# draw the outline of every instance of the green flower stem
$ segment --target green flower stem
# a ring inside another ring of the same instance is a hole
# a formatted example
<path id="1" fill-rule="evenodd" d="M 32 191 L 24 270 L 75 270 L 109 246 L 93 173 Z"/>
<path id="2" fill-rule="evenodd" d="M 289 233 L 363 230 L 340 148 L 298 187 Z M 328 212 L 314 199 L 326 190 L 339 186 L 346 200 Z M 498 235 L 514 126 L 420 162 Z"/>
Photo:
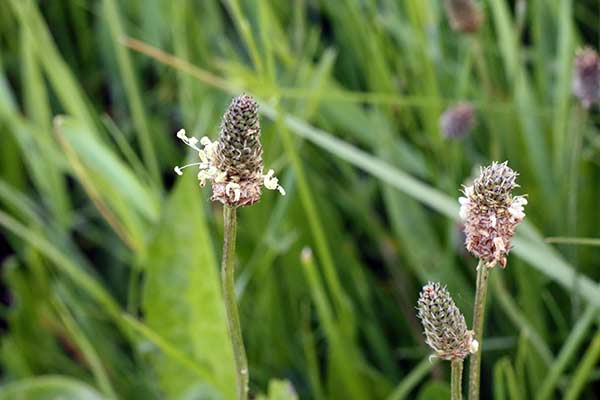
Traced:
<path id="1" fill-rule="evenodd" d="M 225 305 L 228 332 L 232 345 L 236 369 L 237 387 L 237 396 L 238 400 L 246 400 L 248 395 L 248 388 L 249 376 L 247 360 L 244 346 L 235 292 L 235 274 L 234 261 L 237 225 L 236 218 L 236 207 L 224 205 L 224 235 L 223 254 L 221 270 L 222 288 Z"/>
<path id="2" fill-rule="evenodd" d="M 462 400 L 462 383 L 463 359 L 456 359 L 451 361 L 451 400 Z"/>
<path id="3" fill-rule="evenodd" d="M 479 350 L 470 356 L 469 381 L 469 400 L 478 400 L 480 392 L 480 372 L 481 356 L 483 348 L 483 339 L 484 317 L 490 269 L 480 260 L 477 267 L 477 279 L 473 319 L 474 338 L 479 342 Z"/>

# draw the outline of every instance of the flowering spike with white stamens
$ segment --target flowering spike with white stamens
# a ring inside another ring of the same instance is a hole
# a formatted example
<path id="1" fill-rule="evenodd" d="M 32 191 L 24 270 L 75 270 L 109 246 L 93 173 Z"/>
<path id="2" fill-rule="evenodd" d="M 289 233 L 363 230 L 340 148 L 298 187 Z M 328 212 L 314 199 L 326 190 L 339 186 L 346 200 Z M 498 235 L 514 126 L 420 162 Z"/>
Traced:
<path id="1" fill-rule="evenodd" d="M 206 135 L 199 140 L 194 137 L 188 137 L 183 129 L 177 132 L 177 137 L 190 147 L 197 151 L 200 162 L 191 164 L 181 167 L 175 167 L 175 172 L 180 176 L 184 168 L 191 166 L 198 166 L 199 170 L 198 175 L 200 186 L 204 186 L 207 181 L 212 181 L 212 199 L 231 206 L 238 206 L 251 205 L 260 199 L 262 186 L 270 190 L 278 190 L 283 196 L 286 192 L 274 176 L 274 170 L 269 170 L 267 174 L 263 174 L 262 147 L 260 141 L 260 128 L 258 116 L 258 106 L 252 97 L 243 94 L 233 99 L 223 117 L 219 139 L 213 142 Z"/>
<path id="2" fill-rule="evenodd" d="M 490 268 L 499 263 L 503 269 L 506 265 L 506 254 L 510 251 L 512 238 L 517 225 L 521 223 L 525 216 L 524 207 L 527 203 L 527 198 L 523 196 L 513 196 L 512 191 L 518 187 L 516 180 L 518 174 L 509 167 L 507 162 L 501 163 L 494 162 L 489 166 L 481 169 L 480 176 L 474 180 L 473 184 L 463 188 L 464 197 L 459 197 L 460 209 L 459 215 L 464 222 L 467 250 L 483 261 L 484 265 Z"/>

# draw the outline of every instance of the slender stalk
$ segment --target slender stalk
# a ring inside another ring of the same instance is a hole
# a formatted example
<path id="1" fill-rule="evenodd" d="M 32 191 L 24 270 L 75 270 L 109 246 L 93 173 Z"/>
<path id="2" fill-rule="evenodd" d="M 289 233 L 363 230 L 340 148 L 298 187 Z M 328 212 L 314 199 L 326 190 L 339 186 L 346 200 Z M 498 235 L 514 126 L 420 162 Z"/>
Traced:
<path id="1" fill-rule="evenodd" d="M 233 261 L 235 253 L 236 235 L 237 226 L 236 217 L 236 207 L 224 205 L 224 234 L 223 255 L 221 268 L 222 288 L 226 312 L 228 333 L 232 344 L 236 369 L 237 391 L 237 396 L 238 400 L 246 400 L 248 395 L 248 387 L 249 377 L 247 361 L 243 340 L 235 292 L 235 270 Z"/>
<path id="2" fill-rule="evenodd" d="M 579 105 L 575 114 L 575 128 L 570 136 L 572 139 L 572 146 L 569 167 L 568 186 L 567 197 L 567 230 L 568 236 L 573 237 L 577 236 L 577 229 L 578 221 L 577 217 L 578 189 L 581 179 L 579 176 L 583 137 L 587 121 L 588 111 Z M 578 287 L 579 283 L 578 246 L 571 246 L 567 251 L 568 258 L 574 267 L 574 270 L 571 295 L 573 315 L 579 315 L 581 312 L 582 297 Z"/>
<path id="3" fill-rule="evenodd" d="M 489 273 L 489 268 L 480 260 L 477 267 L 477 279 L 473 318 L 473 324 L 474 336 L 479 344 L 479 348 L 477 352 L 470 357 L 469 376 L 469 400 L 478 400 L 480 391 L 480 372 L 481 356 L 483 348 L 483 335 L 484 319 Z"/>
<path id="4" fill-rule="evenodd" d="M 451 361 L 451 400 L 462 400 L 462 383 L 463 359 L 456 359 Z"/>

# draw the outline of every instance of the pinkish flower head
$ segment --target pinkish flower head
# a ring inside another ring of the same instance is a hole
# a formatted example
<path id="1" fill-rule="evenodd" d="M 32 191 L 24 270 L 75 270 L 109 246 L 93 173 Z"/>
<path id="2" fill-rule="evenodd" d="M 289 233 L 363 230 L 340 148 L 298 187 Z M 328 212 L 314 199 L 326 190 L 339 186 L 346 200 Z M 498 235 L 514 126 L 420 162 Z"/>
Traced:
<path id="1" fill-rule="evenodd" d="M 475 126 L 475 109 L 470 103 L 460 103 L 451 107 L 450 107 L 444 112 L 440 118 L 440 128 L 443 135 L 447 138 L 462 138 L 468 135 Z"/>
<path id="2" fill-rule="evenodd" d="M 589 108 L 593 103 L 600 100 L 600 59 L 597 52 L 589 46 L 578 50 L 575 57 L 575 66 L 572 86 L 574 95 L 577 97 L 585 108 Z"/>
<path id="3" fill-rule="evenodd" d="M 460 216 L 464 223 L 466 239 L 465 245 L 468 251 L 484 262 L 485 266 L 490 268 L 499 263 L 503 269 L 506 265 L 506 256 L 510 250 L 512 237 L 517 226 L 525 218 L 524 207 L 527 203 L 526 196 L 513 196 L 512 191 L 517 187 L 516 178 L 518 174 L 509 167 L 506 162 L 499 164 L 494 162 L 489 166 L 481 169 L 480 175 L 474 180 L 473 184 L 463 188 L 464 197 L 459 197 L 460 209 Z"/>

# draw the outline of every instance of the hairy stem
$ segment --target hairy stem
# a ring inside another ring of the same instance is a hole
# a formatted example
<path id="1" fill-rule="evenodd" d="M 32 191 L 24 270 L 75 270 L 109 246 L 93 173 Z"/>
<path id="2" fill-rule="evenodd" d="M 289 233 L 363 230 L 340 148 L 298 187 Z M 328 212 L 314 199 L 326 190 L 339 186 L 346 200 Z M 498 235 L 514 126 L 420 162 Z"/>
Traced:
<path id="1" fill-rule="evenodd" d="M 451 400 L 462 400 L 462 383 L 463 359 L 456 359 L 451 361 Z"/>
<path id="2" fill-rule="evenodd" d="M 483 348 L 483 336 L 484 318 L 489 275 L 490 271 L 480 259 L 477 268 L 477 279 L 473 318 L 473 322 L 474 338 L 478 341 L 479 345 L 478 351 L 470 356 L 469 377 L 469 400 L 478 400 L 480 392 L 480 374 L 481 356 Z"/>
<path id="3" fill-rule="evenodd" d="M 237 225 L 236 218 L 236 207 L 224 205 L 224 234 L 223 255 L 221 268 L 222 288 L 226 311 L 228 334 L 232 344 L 236 369 L 237 387 L 237 396 L 238 400 L 246 400 L 248 395 L 248 385 L 249 377 L 247 361 L 243 340 L 238 310 L 236 302 L 235 287 L 235 274 L 234 261 Z"/>

